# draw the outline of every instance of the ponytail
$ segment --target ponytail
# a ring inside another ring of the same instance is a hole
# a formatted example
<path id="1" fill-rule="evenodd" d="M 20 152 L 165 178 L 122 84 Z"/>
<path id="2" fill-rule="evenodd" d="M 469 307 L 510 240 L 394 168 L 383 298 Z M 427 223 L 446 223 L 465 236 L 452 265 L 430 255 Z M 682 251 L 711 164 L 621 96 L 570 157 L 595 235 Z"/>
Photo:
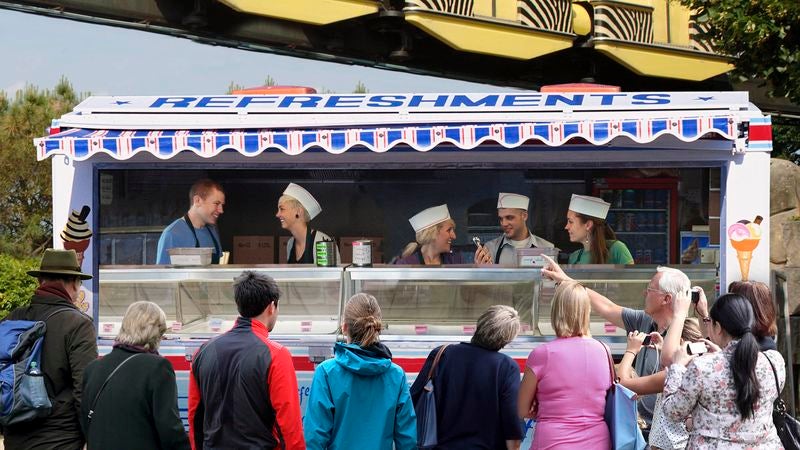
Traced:
<path id="1" fill-rule="evenodd" d="M 590 240 L 591 264 L 604 264 L 608 261 L 609 255 L 609 248 L 608 241 L 616 240 L 616 235 L 605 220 L 599 218 L 587 216 L 576 212 L 576 216 L 580 218 L 582 222 L 593 221 L 593 226 L 590 232 Z"/>
<path id="2" fill-rule="evenodd" d="M 730 361 L 730 365 L 736 392 L 735 404 L 744 421 L 753 416 L 754 408 L 760 396 L 760 384 L 756 375 L 756 369 L 760 348 L 756 339 L 751 330 L 753 322 L 753 312 L 749 301 L 737 294 L 725 294 L 717 299 L 710 312 L 711 319 L 718 324 L 734 339 L 739 339 Z"/>
<path id="3" fill-rule="evenodd" d="M 744 421 L 753 415 L 754 407 L 760 396 L 760 385 L 756 375 L 756 367 L 760 349 L 757 340 L 747 327 L 747 331 L 742 335 L 739 343 L 734 351 L 730 364 L 734 380 L 734 385 L 736 389 L 736 405 Z"/>
<path id="4" fill-rule="evenodd" d="M 349 299 L 345 307 L 344 319 L 348 329 L 348 335 L 351 341 L 363 348 L 371 346 L 379 342 L 379 335 L 382 328 L 381 317 L 381 311 L 377 301 L 374 296 L 364 293 L 358 293 Z"/>

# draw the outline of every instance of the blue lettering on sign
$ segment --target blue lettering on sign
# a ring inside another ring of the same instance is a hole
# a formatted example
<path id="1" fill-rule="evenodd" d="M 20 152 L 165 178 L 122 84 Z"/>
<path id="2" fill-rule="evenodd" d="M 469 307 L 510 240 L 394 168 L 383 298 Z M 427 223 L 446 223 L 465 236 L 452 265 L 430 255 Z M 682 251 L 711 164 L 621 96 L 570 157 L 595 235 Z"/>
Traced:
<path id="1" fill-rule="evenodd" d="M 483 106 L 496 106 L 499 99 L 499 95 L 488 95 L 482 98 L 473 101 L 469 96 L 465 95 L 454 95 L 452 100 L 449 106 L 457 107 L 464 106 L 468 107 Z"/>
<path id="2" fill-rule="evenodd" d="M 204 97 L 200 99 L 197 103 L 196 107 L 226 107 L 231 105 L 236 98 L 237 97 L 230 97 L 225 96 L 221 97 Z"/>
<path id="3" fill-rule="evenodd" d="M 374 96 L 371 96 L 365 106 L 372 107 L 397 107 L 402 106 L 406 96 L 402 95 L 378 95 Z"/>
<path id="4" fill-rule="evenodd" d="M 251 104 L 273 104 L 278 98 L 278 96 L 247 96 L 242 98 L 236 106 L 238 108 L 246 107 Z"/>
<path id="5" fill-rule="evenodd" d="M 424 103 L 432 103 L 436 107 L 444 107 L 447 105 L 448 95 L 439 95 L 434 99 L 426 99 L 424 95 L 415 95 L 410 98 L 409 105 L 411 107 L 417 107 Z"/>
<path id="6" fill-rule="evenodd" d="M 566 105 L 582 105 L 584 100 L 584 94 L 575 94 L 571 98 L 567 96 L 555 94 L 551 94 L 546 97 L 545 102 L 545 106 L 556 106 L 560 101 Z"/>
<path id="7" fill-rule="evenodd" d="M 616 93 L 618 94 L 610 94 L 612 93 L 607 94 L 603 93 L 605 94 L 593 94 L 590 96 L 595 97 L 600 97 L 601 99 L 601 105 L 606 106 L 608 106 L 613 105 L 615 96 L 616 97 L 625 96 L 628 94 Z"/>
<path id="8" fill-rule="evenodd" d="M 197 97 L 162 97 L 157 99 L 150 107 L 161 107 L 165 105 L 169 105 L 173 107 L 180 107 L 182 108 L 189 107 L 191 102 L 197 101 Z"/>
<path id="9" fill-rule="evenodd" d="M 356 107 L 360 106 L 364 99 L 364 95 L 331 95 L 325 105 L 325 107 Z"/>
<path id="10" fill-rule="evenodd" d="M 299 104 L 301 108 L 310 108 L 317 107 L 319 103 L 323 98 L 319 96 L 287 96 L 282 100 L 278 106 L 282 108 L 286 108 L 291 106 L 292 104 L 297 103 Z"/>
<path id="11" fill-rule="evenodd" d="M 662 93 L 660 94 L 636 94 L 632 96 L 632 105 L 642 105 L 665 104 L 670 104 L 670 94 Z"/>
<path id="12" fill-rule="evenodd" d="M 514 95 L 507 95 L 503 101 L 502 106 L 507 107 L 532 106 L 539 106 L 541 99 L 541 94 L 516 94 Z"/>

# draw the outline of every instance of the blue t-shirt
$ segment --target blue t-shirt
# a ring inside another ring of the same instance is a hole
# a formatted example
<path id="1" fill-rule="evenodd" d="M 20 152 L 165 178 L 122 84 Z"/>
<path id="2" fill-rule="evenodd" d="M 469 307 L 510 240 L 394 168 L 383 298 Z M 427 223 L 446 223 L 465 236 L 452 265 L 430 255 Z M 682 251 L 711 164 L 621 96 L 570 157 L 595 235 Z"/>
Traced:
<path id="1" fill-rule="evenodd" d="M 192 248 L 196 247 L 195 237 L 184 218 L 179 218 L 165 228 L 160 237 L 158 243 L 156 264 L 170 264 L 170 258 L 167 251 L 171 248 Z M 214 255 L 219 257 L 221 252 L 219 236 L 215 228 L 211 226 L 207 225 L 195 230 L 199 247 L 209 247 L 214 249 Z"/>

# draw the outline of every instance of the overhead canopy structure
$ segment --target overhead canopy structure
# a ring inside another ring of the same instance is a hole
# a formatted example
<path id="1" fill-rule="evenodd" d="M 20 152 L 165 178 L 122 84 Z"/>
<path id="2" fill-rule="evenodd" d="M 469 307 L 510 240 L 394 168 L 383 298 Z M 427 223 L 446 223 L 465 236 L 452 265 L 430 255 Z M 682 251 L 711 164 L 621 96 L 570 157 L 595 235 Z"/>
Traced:
<path id="1" fill-rule="evenodd" d="M 127 160 L 140 153 L 148 153 L 164 161 L 186 151 L 209 159 L 230 150 L 252 158 L 273 149 L 288 155 L 297 155 L 315 149 L 338 155 L 349 150 L 383 153 L 396 148 L 426 152 L 434 149 L 469 150 L 487 144 L 511 151 L 528 151 L 541 147 L 556 147 L 568 144 L 588 144 L 600 152 L 613 140 L 646 145 L 668 135 L 682 142 L 705 140 L 729 142 L 724 148 L 734 151 L 770 146 L 768 121 L 748 103 L 746 93 L 728 92 L 694 93 L 550 93 L 522 92 L 502 94 L 397 94 L 198 96 L 159 97 L 91 97 L 53 124 L 52 135 L 35 140 L 39 160 L 58 154 L 82 161 L 100 153 L 117 160 Z"/>

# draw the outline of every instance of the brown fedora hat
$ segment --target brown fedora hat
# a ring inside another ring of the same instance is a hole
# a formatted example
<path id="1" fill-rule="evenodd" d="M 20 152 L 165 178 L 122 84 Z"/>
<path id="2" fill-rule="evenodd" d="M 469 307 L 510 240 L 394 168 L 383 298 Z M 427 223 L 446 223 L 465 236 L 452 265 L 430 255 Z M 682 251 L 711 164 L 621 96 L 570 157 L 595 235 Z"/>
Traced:
<path id="1" fill-rule="evenodd" d="M 27 274 L 34 277 L 39 277 L 45 275 L 61 275 L 78 277 L 83 280 L 91 279 L 92 276 L 81 272 L 77 260 L 77 253 L 73 250 L 66 250 L 46 249 L 43 255 L 39 269 L 28 271 Z"/>

